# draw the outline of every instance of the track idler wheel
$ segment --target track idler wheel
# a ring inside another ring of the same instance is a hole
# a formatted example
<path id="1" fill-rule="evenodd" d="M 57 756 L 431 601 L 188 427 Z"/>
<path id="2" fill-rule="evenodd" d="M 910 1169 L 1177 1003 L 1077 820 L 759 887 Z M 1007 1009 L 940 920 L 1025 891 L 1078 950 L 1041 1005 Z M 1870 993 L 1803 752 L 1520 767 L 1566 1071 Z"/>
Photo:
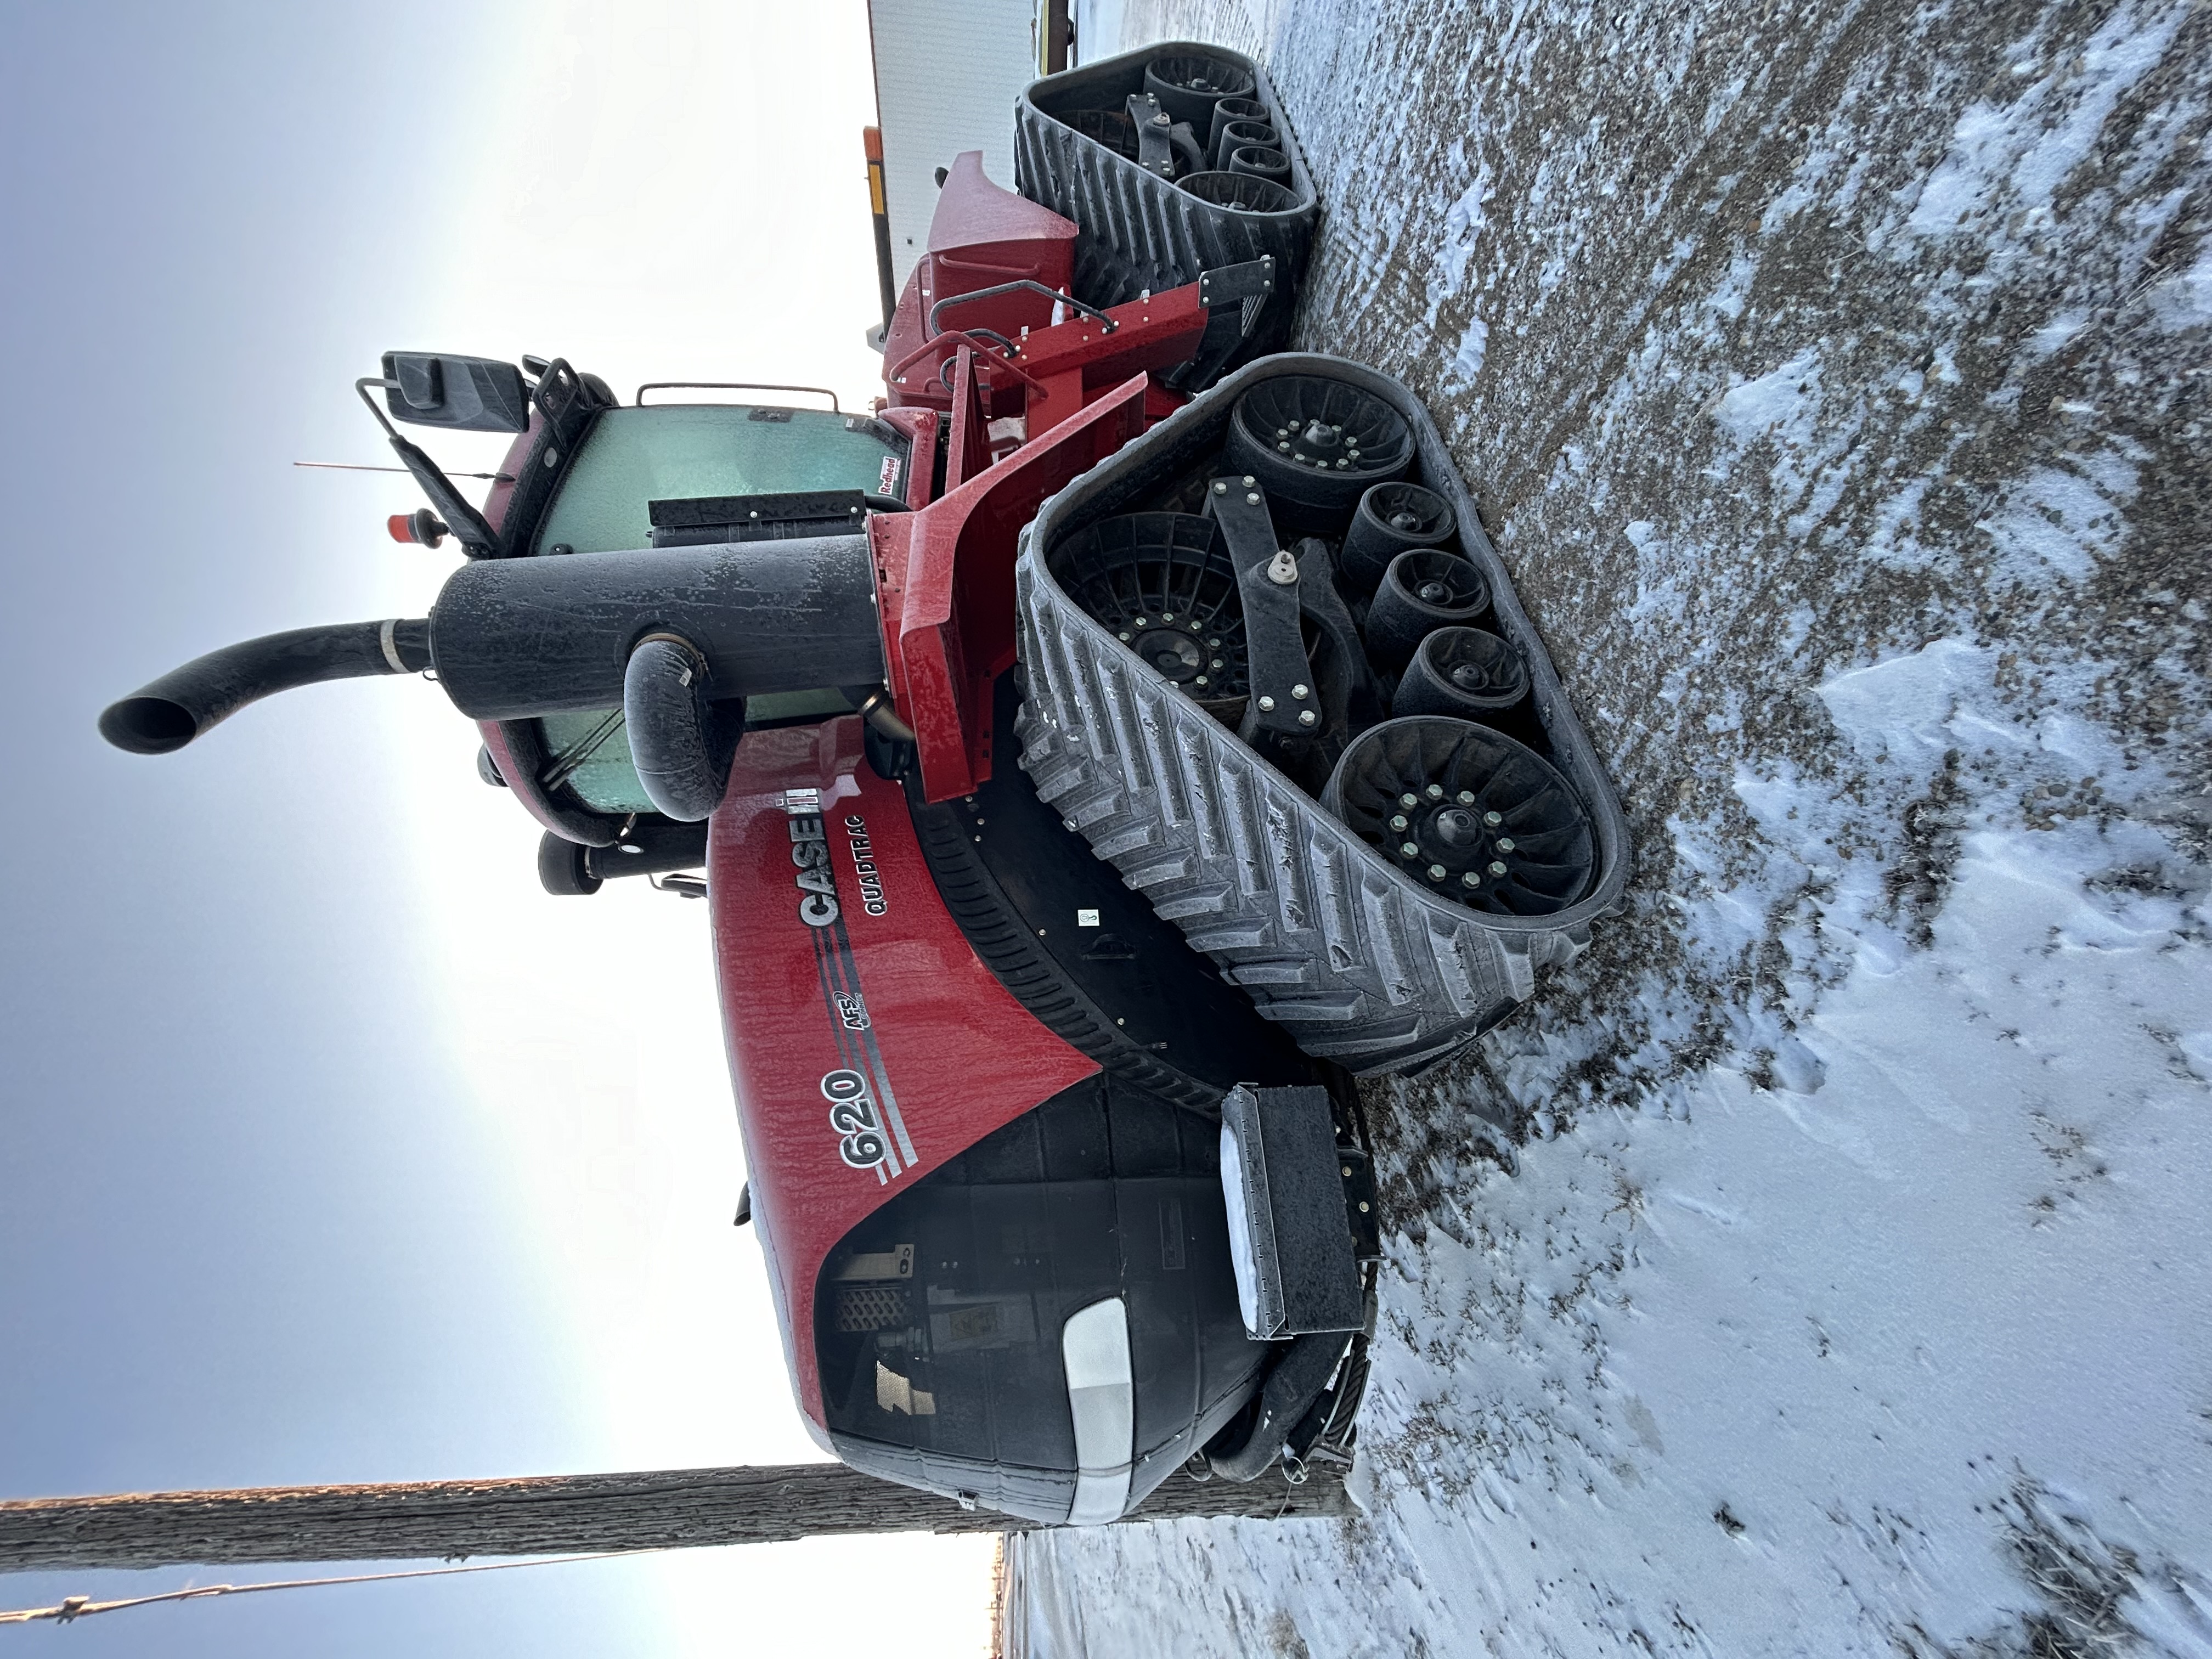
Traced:
<path id="1" fill-rule="evenodd" d="M 1237 571 L 1217 520 L 1199 515 L 1152 511 L 1102 520 L 1067 538 L 1050 552 L 1046 565 L 1063 589 L 1095 620 L 1114 633 L 1122 645 L 1217 717 L 1235 722 L 1249 695 L 1249 683 L 1245 624 Z"/>
<path id="2" fill-rule="evenodd" d="M 1363 495 L 1342 545 L 1340 569 L 1348 585 L 1364 596 L 1374 593 L 1392 560 L 1401 551 L 1446 544 L 1455 532 L 1455 519 L 1449 502 L 1442 495 L 1407 482 L 1376 484 Z"/>
<path id="3" fill-rule="evenodd" d="M 1257 476 L 1271 500 L 1279 526 L 1304 532 L 1331 534 L 1341 532 L 1361 495 L 1371 486 L 1401 477 L 1413 462 L 1413 437 L 1406 420 L 1383 400 L 1345 382 L 1313 375 L 1293 375 L 1265 380 L 1240 398 L 1230 419 L 1226 454 L 1235 470 Z M 1249 175 L 1206 174 L 1204 178 L 1232 177 L 1252 185 L 1267 184 Z"/>
<path id="4" fill-rule="evenodd" d="M 1476 721 L 1497 729 L 1519 726 L 1513 717 L 1528 701 L 1531 681 L 1523 659 L 1501 636 L 1480 629 L 1451 626 L 1431 632 L 1421 642 L 1396 690 L 1391 706 L 1393 716 L 1438 715 Z"/>
<path id="5" fill-rule="evenodd" d="M 1595 865 L 1595 842 L 1588 814 L 1565 780 L 1540 757 L 1510 738 L 1467 721 L 1433 717 L 1391 720 L 1363 733 L 1346 748 L 1321 799 L 1321 805 L 1425 889 L 1486 913 L 1525 916 L 1551 915 L 1574 903 L 1589 887 Z"/>
<path id="6" fill-rule="evenodd" d="M 1389 565 L 1366 617 L 1365 639 L 1371 659 L 1393 672 L 1405 668 L 1425 637 L 1440 628 L 1471 626 L 1489 614 L 1492 602 L 1488 584 L 1481 571 L 1469 561 L 1438 549 L 1419 549 L 1399 554 Z"/>
<path id="7" fill-rule="evenodd" d="M 1265 131 L 1267 145 L 1278 148 L 1267 106 L 1254 99 L 1224 96 L 1216 101 L 1206 140 L 1206 155 L 1218 161 L 1224 154 L 1223 140 L 1225 131 L 1235 124 L 1244 123 Z M 1247 138 L 1237 143 L 1254 143 L 1259 140 Z"/>
<path id="8" fill-rule="evenodd" d="M 1176 54 L 1154 58 L 1146 68 L 1144 91 L 1155 96 L 1174 121 L 1189 123 L 1198 132 L 1210 132 L 1215 105 L 1225 96 L 1249 100 L 1255 88 L 1252 75 L 1231 62 L 1200 54 Z"/>

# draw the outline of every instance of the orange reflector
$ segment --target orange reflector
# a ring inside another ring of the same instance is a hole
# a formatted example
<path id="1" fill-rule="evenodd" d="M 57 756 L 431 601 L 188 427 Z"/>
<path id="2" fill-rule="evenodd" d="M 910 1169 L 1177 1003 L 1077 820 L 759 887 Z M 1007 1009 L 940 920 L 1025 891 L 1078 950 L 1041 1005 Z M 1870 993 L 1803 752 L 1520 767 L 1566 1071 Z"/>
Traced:
<path id="1" fill-rule="evenodd" d="M 387 519 L 387 532 L 395 542 L 412 544 L 416 542 L 412 523 L 412 514 L 399 514 L 392 515 Z"/>

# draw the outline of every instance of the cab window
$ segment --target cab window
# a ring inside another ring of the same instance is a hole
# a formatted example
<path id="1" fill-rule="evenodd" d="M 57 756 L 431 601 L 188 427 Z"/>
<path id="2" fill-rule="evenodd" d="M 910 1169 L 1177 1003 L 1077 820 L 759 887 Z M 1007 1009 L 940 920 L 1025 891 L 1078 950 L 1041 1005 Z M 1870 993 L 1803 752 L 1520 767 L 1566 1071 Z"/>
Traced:
<path id="1" fill-rule="evenodd" d="M 730 495 L 856 489 L 870 496 L 901 497 L 906 486 L 907 449 L 875 422 L 825 410 L 733 405 L 674 404 L 611 409 L 599 416 L 539 524 L 532 551 L 543 555 L 611 551 L 649 546 L 651 501 Z M 585 710 L 544 716 L 539 724 L 553 770 L 585 805 L 605 814 L 645 813 L 654 810 L 635 775 L 618 710 Z M 836 690 L 826 688 L 757 699 L 748 715 L 755 725 L 811 723 L 848 711 L 851 705 Z"/>

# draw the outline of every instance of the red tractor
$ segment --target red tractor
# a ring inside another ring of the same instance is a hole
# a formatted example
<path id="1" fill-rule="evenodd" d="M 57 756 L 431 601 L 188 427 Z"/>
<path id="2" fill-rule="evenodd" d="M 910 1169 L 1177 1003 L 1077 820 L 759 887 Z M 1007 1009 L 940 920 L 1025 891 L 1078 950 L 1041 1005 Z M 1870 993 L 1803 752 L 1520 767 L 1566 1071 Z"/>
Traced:
<path id="1" fill-rule="evenodd" d="M 429 672 L 483 736 L 481 769 L 544 826 L 540 874 L 551 892 L 586 895 L 611 878 L 683 871 L 705 891 L 758 1226 L 799 1407 L 822 1444 L 861 1470 L 1046 1522 L 1116 1519 L 1175 1471 L 1246 1481 L 1349 1449 L 1371 1325 L 1379 1218 L 1354 1078 L 1413 1071 L 1458 1051 L 1510 1011 L 1619 898 L 1628 856 L 1620 809 L 1433 424 L 1403 385 L 1342 359 L 1281 353 L 1319 209 L 1285 110 L 1256 64 L 1217 47 L 1160 47 L 1036 82 L 1017 106 L 1019 193 L 995 187 L 970 154 L 948 168 L 928 243 L 886 329 L 884 398 L 872 412 L 615 395 L 567 363 L 394 352 L 358 388 L 430 501 L 394 532 L 465 552 L 427 617 L 299 630 L 213 652 L 108 708 L 100 729 L 125 750 L 166 753 L 262 695 L 337 676 Z M 501 480 L 476 507 L 392 422 L 514 433 Z"/>

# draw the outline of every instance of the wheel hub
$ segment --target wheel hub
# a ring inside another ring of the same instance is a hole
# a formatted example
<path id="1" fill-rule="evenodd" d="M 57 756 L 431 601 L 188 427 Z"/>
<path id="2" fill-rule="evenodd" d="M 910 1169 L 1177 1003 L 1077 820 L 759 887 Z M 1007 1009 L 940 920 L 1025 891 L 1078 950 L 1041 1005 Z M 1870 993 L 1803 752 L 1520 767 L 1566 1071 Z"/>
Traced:
<path id="1" fill-rule="evenodd" d="M 1190 634 L 1163 627 L 1151 629 L 1139 635 L 1131 644 L 1133 652 L 1166 678 L 1179 684 L 1190 682 L 1206 671 L 1206 659 L 1201 641 Z"/>

